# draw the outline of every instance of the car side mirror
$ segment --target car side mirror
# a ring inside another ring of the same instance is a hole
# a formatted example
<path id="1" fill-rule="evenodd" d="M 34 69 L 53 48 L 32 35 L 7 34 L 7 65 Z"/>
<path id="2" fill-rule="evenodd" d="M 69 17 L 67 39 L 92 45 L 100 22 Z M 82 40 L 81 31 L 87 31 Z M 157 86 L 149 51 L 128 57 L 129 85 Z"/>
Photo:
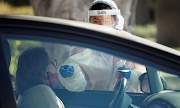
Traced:
<path id="1" fill-rule="evenodd" d="M 148 80 L 147 73 L 143 73 L 139 78 L 140 82 L 140 87 L 142 92 L 146 93 L 150 93 L 149 81 Z"/>
<path id="2" fill-rule="evenodd" d="M 146 93 L 150 93 L 149 81 L 148 80 L 147 73 L 145 73 L 141 75 L 139 79 L 140 81 L 140 87 L 142 92 Z M 167 84 L 164 78 L 160 75 L 161 80 L 163 85 L 164 90 L 168 89 L 167 88 Z"/>
<path id="3" fill-rule="evenodd" d="M 160 75 L 161 80 L 163 85 L 164 90 L 167 90 L 167 84 L 165 79 Z"/>

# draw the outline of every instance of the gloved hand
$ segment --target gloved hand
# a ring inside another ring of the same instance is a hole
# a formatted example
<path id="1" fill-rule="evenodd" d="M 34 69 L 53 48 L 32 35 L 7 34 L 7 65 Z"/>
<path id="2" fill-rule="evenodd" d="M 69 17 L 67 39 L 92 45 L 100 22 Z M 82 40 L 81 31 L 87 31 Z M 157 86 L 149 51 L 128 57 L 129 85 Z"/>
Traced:
<path id="1" fill-rule="evenodd" d="M 125 79 L 129 79 L 131 75 L 131 69 L 128 67 L 120 67 L 116 70 L 121 73 L 121 76 L 127 78 Z"/>
<path id="2" fill-rule="evenodd" d="M 68 65 L 64 65 L 60 67 L 59 71 L 62 76 L 62 77 L 66 78 L 72 76 L 74 72 L 74 70 L 73 66 Z"/>
<path id="3" fill-rule="evenodd" d="M 124 77 L 127 79 L 129 79 L 131 75 L 131 69 L 128 67 L 122 66 L 124 67 L 119 67 L 117 70 L 118 73 L 119 71 L 119 76 L 118 77 L 115 85 L 114 86 L 114 90 L 116 86 L 121 78 Z"/>

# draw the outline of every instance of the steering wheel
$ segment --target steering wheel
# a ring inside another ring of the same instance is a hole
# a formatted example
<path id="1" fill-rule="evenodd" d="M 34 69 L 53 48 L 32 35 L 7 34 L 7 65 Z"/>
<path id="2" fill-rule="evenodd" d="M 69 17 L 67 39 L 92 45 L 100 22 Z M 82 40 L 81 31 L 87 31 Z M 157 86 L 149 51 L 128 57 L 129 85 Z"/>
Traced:
<path id="1" fill-rule="evenodd" d="M 121 107 L 124 95 L 124 92 L 126 87 L 127 79 L 123 77 L 119 80 L 119 81 L 115 88 L 111 98 L 111 100 L 108 108 L 120 108 Z"/>

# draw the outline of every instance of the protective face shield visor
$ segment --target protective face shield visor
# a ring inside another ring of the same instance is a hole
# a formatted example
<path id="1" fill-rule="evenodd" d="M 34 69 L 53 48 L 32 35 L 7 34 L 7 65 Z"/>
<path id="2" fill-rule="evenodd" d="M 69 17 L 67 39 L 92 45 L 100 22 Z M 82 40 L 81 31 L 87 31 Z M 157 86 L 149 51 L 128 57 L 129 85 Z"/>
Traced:
<path id="1" fill-rule="evenodd" d="M 122 29 L 123 27 L 121 27 L 121 24 L 119 22 L 123 19 L 119 19 L 122 17 L 120 13 L 120 10 L 118 9 L 116 10 L 89 10 L 87 13 L 87 18 L 85 19 L 87 23 L 88 22 L 89 23 L 101 25 L 113 28 Z M 124 23 L 124 18 L 123 21 Z M 123 26 L 123 23 L 122 25 Z"/>

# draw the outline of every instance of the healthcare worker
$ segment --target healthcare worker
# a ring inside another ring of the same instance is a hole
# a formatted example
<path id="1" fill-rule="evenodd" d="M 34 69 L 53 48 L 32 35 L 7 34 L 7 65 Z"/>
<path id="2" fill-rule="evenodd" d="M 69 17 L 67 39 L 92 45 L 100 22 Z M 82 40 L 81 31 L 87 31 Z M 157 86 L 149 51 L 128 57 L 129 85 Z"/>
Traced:
<path id="1" fill-rule="evenodd" d="M 61 68 L 59 70 L 60 74 L 58 74 L 58 78 L 62 83 L 64 87 L 70 91 L 74 91 L 78 92 L 86 90 L 104 90 L 108 91 L 111 90 L 113 91 L 118 79 L 117 71 L 116 71 L 118 67 L 122 67 L 124 66 L 128 67 L 132 70 L 136 68 L 136 64 L 132 62 L 127 61 L 109 54 L 102 52 L 86 48 L 78 47 L 74 46 L 71 50 L 69 57 L 66 62 L 62 64 Z M 95 0 L 91 5 L 89 8 L 88 14 L 87 15 L 86 22 L 105 26 L 110 27 L 116 29 L 120 31 L 123 31 L 124 21 L 123 17 L 121 15 L 120 11 L 112 0 Z M 138 83 L 138 78 L 136 73 L 135 72 L 131 72 L 131 78 L 129 78 L 127 85 L 127 90 L 125 91 L 134 91 L 139 89 L 137 87 Z M 137 83 L 133 85 L 133 83 Z"/>
<path id="2" fill-rule="evenodd" d="M 89 8 L 89 11 L 87 13 L 86 22 L 87 22 L 91 23 L 105 26 L 113 28 L 120 30 L 122 30 L 124 25 L 124 19 L 121 15 L 120 9 L 118 9 L 115 3 L 111 0 L 95 0 L 91 5 Z"/>

